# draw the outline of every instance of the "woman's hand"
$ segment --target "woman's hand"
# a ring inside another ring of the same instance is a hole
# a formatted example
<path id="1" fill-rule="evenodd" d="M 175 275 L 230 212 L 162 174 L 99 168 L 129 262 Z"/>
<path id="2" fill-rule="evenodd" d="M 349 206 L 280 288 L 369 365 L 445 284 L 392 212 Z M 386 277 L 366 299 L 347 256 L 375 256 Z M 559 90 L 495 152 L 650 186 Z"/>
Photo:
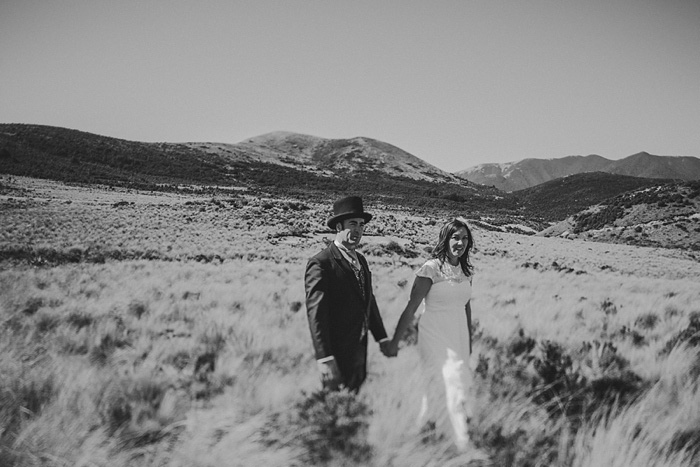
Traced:
<path id="1" fill-rule="evenodd" d="M 398 339 L 397 340 L 395 335 L 393 339 L 389 342 L 388 348 L 389 346 L 389 351 L 393 356 L 397 356 L 398 354 L 399 347 L 398 342 L 399 344 Z"/>

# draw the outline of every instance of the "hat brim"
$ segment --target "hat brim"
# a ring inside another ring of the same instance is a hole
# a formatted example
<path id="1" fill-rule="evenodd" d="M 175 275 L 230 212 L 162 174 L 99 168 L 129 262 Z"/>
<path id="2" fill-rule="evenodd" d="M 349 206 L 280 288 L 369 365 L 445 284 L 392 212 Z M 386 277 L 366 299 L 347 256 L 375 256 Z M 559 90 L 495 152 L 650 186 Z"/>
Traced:
<path id="1" fill-rule="evenodd" d="M 330 229 L 334 229 L 336 223 L 341 222 L 346 219 L 353 218 L 363 218 L 366 223 L 372 219 L 372 214 L 366 212 L 360 213 L 350 212 L 352 213 L 344 213 L 336 215 L 328 219 L 327 225 Z"/>

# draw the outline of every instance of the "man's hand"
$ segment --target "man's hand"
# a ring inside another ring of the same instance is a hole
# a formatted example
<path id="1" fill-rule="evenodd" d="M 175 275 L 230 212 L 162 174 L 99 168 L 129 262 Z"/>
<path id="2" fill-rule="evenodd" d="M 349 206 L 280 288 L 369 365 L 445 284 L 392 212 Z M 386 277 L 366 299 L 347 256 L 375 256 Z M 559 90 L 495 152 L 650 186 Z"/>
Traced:
<path id="1" fill-rule="evenodd" d="M 318 362 L 318 366 L 321 376 L 322 383 L 324 388 L 332 390 L 337 390 L 342 382 L 341 375 L 337 363 L 335 359 L 331 359 L 323 362 Z"/>
<path id="2" fill-rule="evenodd" d="M 385 340 L 379 343 L 379 344 L 381 352 L 387 357 L 396 357 L 398 353 L 398 349 L 397 346 L 392 345 L 392 341 L 388 340 Z"/>

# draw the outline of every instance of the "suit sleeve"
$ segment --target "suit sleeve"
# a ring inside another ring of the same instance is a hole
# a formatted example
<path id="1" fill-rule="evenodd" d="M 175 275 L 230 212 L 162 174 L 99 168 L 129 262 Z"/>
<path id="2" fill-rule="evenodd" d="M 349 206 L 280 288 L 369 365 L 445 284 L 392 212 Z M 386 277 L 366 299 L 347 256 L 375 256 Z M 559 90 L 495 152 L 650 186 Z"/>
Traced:
<path id="1" fill-rule="evenodd" d="M 372 292 L 369 313 L 369 327 L 375 340 L 378 342 L 383 339 L 388 338 L 375 298 Z"/>
<path id="2" fill-rule="evenodd" d="M 317 360 L 331 356 L 329 319 L 328 286 L 327 279 L 324 278 L 324 271 L 319 261 L 315 259 L 311 259 L 307 264 L 305 279 L 306 304 L 308 321 L 316 358 Z"/>

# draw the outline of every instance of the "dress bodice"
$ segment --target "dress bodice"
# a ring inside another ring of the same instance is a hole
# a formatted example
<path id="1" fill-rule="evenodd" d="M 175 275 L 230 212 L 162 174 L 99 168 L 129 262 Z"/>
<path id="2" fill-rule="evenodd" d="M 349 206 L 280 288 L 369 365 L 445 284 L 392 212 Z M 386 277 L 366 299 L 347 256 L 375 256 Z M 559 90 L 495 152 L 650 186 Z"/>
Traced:
<path id="1" fill-rule="evenodd" d="M 463 313 L 465 304 L 470 300 L 472 291 L 470 278 L 465 275 L 459 265 L 453 266 L 448 263 L 442 263 L 436 259 L 431 259 L 424 264 L 416 273 L 417 276 L 430 278 L 432 282 L 431 288 L 425 298 L 425 311 L 429 313 L 442 312 L 458 312 Z"/>

